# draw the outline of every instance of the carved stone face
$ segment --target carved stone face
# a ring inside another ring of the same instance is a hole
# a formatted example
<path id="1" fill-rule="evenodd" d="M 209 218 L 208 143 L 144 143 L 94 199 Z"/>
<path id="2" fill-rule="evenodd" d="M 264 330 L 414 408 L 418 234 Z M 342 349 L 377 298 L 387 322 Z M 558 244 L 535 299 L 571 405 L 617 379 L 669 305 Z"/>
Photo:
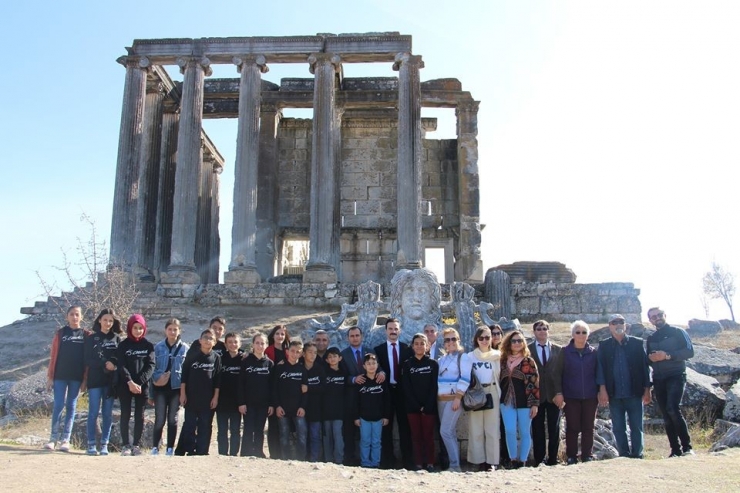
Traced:
<path id="1" fill-rule="evenodd" d="M 419 320 L 423 319 L 431 313 L 434 308 L 431 303 L 432 287 L 428 285 L 425 281 L 419 278 L 415 278 L 406 285 L 401 297 L 401 303 L 404 316 L 414 320 Z"/>

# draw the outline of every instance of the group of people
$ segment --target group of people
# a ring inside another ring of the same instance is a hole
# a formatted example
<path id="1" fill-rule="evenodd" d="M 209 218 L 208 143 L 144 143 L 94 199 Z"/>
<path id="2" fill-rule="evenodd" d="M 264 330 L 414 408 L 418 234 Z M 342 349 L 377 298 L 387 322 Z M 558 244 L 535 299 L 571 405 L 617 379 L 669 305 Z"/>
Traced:
<path id="1" fill-rule="evenodd" d="M 132 315 L 126 324 L 126 338 L 114 311 L 104 309 L 94 321 L 91 333 L 81 328 L 82 308 L 72 306 L 67 313 L 67 325 L 56 333 L 52 346 L 48 380 L 54 391 L 51 436 L 46 449 L 68 451 L 78 393 L 88 387 L 87 454 L 109 454 L 113 401 L 120 399 L 122 455 L 141 455 L 145 404 L 154 405 L 155 422 L 150 454 L 159 455 L 161 445 L 167 455 L 206 455 L 210 450 L 212 422 L 216 416 L 218 454 L 262 457 L 266 421 L 269 457 L 315 461 L 370 467 L 461 471 L 457 424 L 470 394 L 476 393 L 480 402 L 469 413 L 467 462 L 484 471 L 503 466 L 518 468 L 526 465 L 557 465 L 561 416 L 566 416 L 566 464 L 592 461 L 596 407 L 608 405 L 620 456 L 643 458 L 643 406 L 651 402 L 651 388 L 662 413 L 673 456 L 693 453 L 686 423 L 679 408 L 685 382 L 685 361 L 694 354 L 686 331 L 666 324 L 664 311 L 652 307 L 647 314 L 658 330 L 646 341 L 627 335 L 624 316 L 609 316 L 610 337 L 596 349 L 588 343 L 589 327 L 583 320 L 572 323 L 570 343 L 563 347 L 550 341 L 548 321 L 535 321 L 530 345 L 520 329 L 504 333 L 499 325 L 479 326 L 472 341 L 461 341 L 457 330 L 426 325 L 423 332 L 412 335 L 410 346 L 400 341 L 401 323 L 392 317 L 385 322 L 386 342 L 373 348 L 364 347 L 362 330 L 355 326 L 347 331 L 348 348 L 329 347 L 329 334 L 319 329 L 310 343 L 289 336 L 287 326 L 277 325 L 267 335 L 254 335 L 249 353 L 242 352 L 240 335 L 226 332 L 226 319 L 217 316 L 190 346 L 181 340 L 181 322 L 173 318 L 165 323 L 165 339 L 154 344 L 146 339 L 147 327 L 143 315 Z M 400 462 L 394 455 L 394 426 L 398 427 Z M 179 407 L 184 407 L 184 421 L 177 441 Z M 133 439 L 128 435 L 133 406 Z M 102 417 L 98 442 L 98 415 Z M 60 416 L 66 407 L 64 424 Z"/>

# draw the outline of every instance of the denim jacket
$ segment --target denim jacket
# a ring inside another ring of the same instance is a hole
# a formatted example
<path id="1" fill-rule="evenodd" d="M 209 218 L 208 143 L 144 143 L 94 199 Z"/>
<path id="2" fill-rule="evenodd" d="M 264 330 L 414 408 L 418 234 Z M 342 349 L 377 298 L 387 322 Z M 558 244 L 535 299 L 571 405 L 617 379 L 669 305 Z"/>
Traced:
<path id="1" fill-rule="evenodd" d="M 155 367 L 152 378 L 152 382 L 156 382 L 163 374 L 166 370 L 168 365 L 171 353 L 173 358 L 170 373 L 169 387 L 173 389 L 179 389 L 181 385 L 181 380 L 182 368 L 189 345 L 179 340 L 171 350 L 167 347 L 166 339 L 161 341 L 154 346 L 155 358 Z"/>

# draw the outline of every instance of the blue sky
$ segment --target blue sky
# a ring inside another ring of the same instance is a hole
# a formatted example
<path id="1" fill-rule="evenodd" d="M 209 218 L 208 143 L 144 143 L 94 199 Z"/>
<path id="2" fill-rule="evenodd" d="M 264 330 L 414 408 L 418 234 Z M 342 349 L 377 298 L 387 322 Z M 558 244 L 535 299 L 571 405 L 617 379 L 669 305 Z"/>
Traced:
<path id="1" fill-rule="evenodd" d="M 83 212 L 94 218 L 104 239 L 109 235 L 124 69 L 114 61 L 135 38 L 282 35 L 353 32 L 396 31 L 413 36 L 414 51 L 425 59 L 422 80 L 454 76 L 480 101 L 479 132 L 484 269 L 519 260 L 562 261 L 576 272 L 579 282 L 630 281 L 640 288 L 643 307 L 661 304 L 675 323 L 705 315 L 699 301 L 701 276 L 715 259 L 740 275 L 737 186 L 740 125 L 740 7 L 736 2 L 538 1 L 471 1 L 452 3 L 401 1 L 351 2 L 196 2 L 187 0 L 168 4 L 138 1 L 4 2 L 0 9 L 0 40 L 6 52 L 0 84 L 1 223 L 6 236 L 0 247 L 3 283 L 0 289 L 0 324 L 20 318 L 19 307 L 30 305 L 41 291 L 34 271 L 53 278 L 52 266 L 61 264 L 60 248 L 74 249 L 75 237 L 88 235 L 79 218 Z M 206 122 L 206 129 L 227 160 L 222 182 L 222 246 L 228 251 L 236 120 Z M 281 77 L 310 77 L 307 66 L 272 66 L 264 78 L 277 83 Z M 345 76 L 394 76 L 389 63 L 345 68 Z M 455 134 L 451 110 L 424 114 L 440 117 L 440 129 L 429 138 L 449 138 Z M 234 66 L 219 66 L 213 76 L 237 77 Z M 729 317 L 726 308 L 714 303 L 710 315 L 714 318 Z"/>

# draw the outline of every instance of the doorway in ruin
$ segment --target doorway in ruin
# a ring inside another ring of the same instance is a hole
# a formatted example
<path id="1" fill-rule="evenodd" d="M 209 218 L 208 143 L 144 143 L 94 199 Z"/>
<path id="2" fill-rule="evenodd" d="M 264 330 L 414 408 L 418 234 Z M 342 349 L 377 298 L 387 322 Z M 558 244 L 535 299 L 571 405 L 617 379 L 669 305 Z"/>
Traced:
<path id="1" fill-rule="evenodd" d="M 436 274 L 439 283 L 449 284 L 454 281 L 454 266 L 453 239 L 425 239 L 422 243 L 423 249 L 422 258 L 423 266 Z"/>
<path id="2" fill-rule="evenodd" d="M 309 254 L 309 241 L 305 238 L 291 238 L 283 240 L 282 245 L 280 261 L 280 275 L 302 275 L 305 269 Z"/>

